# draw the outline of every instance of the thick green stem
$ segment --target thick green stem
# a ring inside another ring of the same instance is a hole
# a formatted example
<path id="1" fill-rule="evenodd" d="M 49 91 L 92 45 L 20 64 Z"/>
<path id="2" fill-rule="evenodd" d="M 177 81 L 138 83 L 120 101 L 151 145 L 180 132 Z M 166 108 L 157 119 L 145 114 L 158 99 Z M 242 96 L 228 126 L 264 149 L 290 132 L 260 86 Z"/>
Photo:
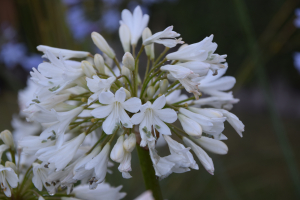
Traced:
<path id="1" fill-rule="evenodd" d="M 163 200 L 163 198 L 161 190 L 159 184 L 159 182 L 155 174 L 155 173 L 151 159 L 148 151 L 138 145 L 136 145 L 139 158 L 141 168 L 143 175 L 146 190 L 151 190 L 153 194 L 154 199 L 157 200 Z"/>

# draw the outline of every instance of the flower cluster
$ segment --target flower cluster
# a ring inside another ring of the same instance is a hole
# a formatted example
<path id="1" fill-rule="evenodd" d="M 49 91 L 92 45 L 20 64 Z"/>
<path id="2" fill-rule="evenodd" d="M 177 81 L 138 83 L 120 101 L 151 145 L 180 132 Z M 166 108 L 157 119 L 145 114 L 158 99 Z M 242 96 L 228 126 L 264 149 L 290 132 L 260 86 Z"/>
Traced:
<path id="1" fill-rule="evenodd" d="M 216 54 L 217 44 L 213 42 L 213 34 L 198 43 L 187 45 L 179 38 L 180 34 L 173 30 L 173 25 L 153 35 L 148 27 L 149 16 L 142 13 L 141 8 L 137 6 L 133 12 L 123 10 L 119 32 L 124 54 L 120 63 L 114 51 L 100 33 L 92 32 L 92 40 L 103 53 L 94 55 L 88 52 L 61 49 L 41 45 L 36 48 L 43 53 L 44 62 L 31 72 L 31 82 L 23 93 L 19 103 L 23 106 L 22 115 L 28 120 L 18 142 L 18 146 L 26 156 L 31 157 L 33 161 L 32 168 L 34 185 L 40 192 L 44 188 L 52 195 L 56 193 L 58 188 L 67 188 L 67 194 L 74 194 L 77 199 L 94 199 L 93 195 L 96 191 L 89 193 L 86 188 L 94 189 L 103 184 L 107 173 L 114 162 L 119 163 L 118 169 L 124 178 L 131 178 L 131 154 L 138 144 L 144 150 L 148 150 L 156 175 L 160 180 L 173 173 L 182 173 L 199 168 L 192 153 L 196 155 L 203 166 L 210 174 L 214 174 L 214 163 L 206 151 L 218 154 L 227 154 L 228 148 L 224 142 L 227 138 L 223 133 L 225 120 L 229 123 L 241 137 L 245 126 L 230 110 L 233 104 L 238 102 L 229 90 L 235 85 L 235 78 L 224 75 L 228 67 L 224 55 Z M 169 146 L 170 154 L 164 157 L 160 157 L 155 145 L 159 139 Z M 165 50 L 158 56 L 154 55 L 154 43 L 165 46 Z M 25 122 L 15 119 L 15 132 L 22 132 L 21 128 Z M 147 66 L 139 65 L 140 55 L 145 52 L 147 59 Z M 179 44 L 183 44 L 176 52 L 168 53 L 169 49 Z M 124 195 L 117 189 L 116 197 L 104 199 L 121 199 Z M 73 185 L 79 181 L 90 186 L 78 186 L 72 191 Z M 138 42 L 142 38 L 140 50 L 136 53 Z M 11 187 L 17 186 L 15 182 L 9 182 Z M 145 71 L 144 77 L 140 76 L 139 71 Z M 13 176 L 9 172 L 13 170 L 7 170 L 7 176 Z"/>

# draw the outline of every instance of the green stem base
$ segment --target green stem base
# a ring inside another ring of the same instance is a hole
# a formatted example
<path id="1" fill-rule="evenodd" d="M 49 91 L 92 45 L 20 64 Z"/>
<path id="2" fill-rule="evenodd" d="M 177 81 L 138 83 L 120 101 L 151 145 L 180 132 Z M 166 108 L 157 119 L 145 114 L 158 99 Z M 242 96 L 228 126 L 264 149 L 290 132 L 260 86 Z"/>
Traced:
<path id="1" fill-rule="evenodd" d="M 159 182 L 155 174 L 155 173 L 151 159 L 148 151 L 142 148 L 138 145 L 136 146 L 139 158 L 141 168 L 143 175 L 146 190 L 151 190 L 153 194 L 154 199 L 157 200 L 163 200 L 163 198 L 159 183 Z"/>

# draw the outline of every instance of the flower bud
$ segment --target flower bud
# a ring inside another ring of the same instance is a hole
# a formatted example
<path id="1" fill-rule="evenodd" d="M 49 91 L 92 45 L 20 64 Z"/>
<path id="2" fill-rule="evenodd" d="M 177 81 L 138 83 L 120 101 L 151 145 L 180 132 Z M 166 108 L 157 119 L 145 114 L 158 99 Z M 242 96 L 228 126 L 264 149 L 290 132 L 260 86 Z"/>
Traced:
<path id="1" fill-rule="evenodd" d="M 165 94 L 167 91 L 169 83 L 167 79 L 163 79 L 165 80 L 160 81 L 160 86 L 159 84 L 160 90 L 160 94 Z"/>
<path id="2" fill-rule="evenodd" d="M 149 86 L 147 89 L 147 96 L 150 100 L 152 98 L 155 93 L 155 88 L 153 86 Z"/>
<path id="3" fill-rule="evenodd" d="M 13 162 L 7 161 L 5 163 L 5 167 L 7 167 L 12 168 L 16 173 L 17 169 L 16 166 Z"/>
<path id="4" fill-rule="evenodd" d="M 181 124 L 183 129 L 188 135 L 196 137 L 201 137 L 202 133 L 202 127 L 195 121 L 189 118 L 182 114 L 178 114 L 178 118 Z"/>
<path id="5" fill-rule="evenodd" d="M 132 71 L 134 71 L 135 67 L 135 62 L 133 57 L 131 53 L 127 52 L 126 52 L 123 57 L 122 60 L 123 65 L 125 66 Z"/>
<path id="6" fill-rule="evenodd" d="M 81 64 L 82 69 L 84 73 L 87 77 L 91 78 L 92 76 L 97 74 L 95 70 L 91 64 L 87 61 L 82 61 Z"/>
<path id="7" fill-rule="evenodd" d="M 131 93 L 126 89 L 124 87 L 124 90 L 126 94 L 126 99 L 129 99 L 131 97 Z"/>
<path id="8" fill-rule="evenodd" d="M 97 54 L 94 56 L 94 60 L 95 66 L 99 73 L 105 74 L 105 65 L 103 57 L 99 54 Z"/>
<path id="9" fill-rule="evenodd" d="M 132 152 L 136 145 L 136 137 L 134 133 L 131 133 L 128 137 L 124 142 L 123 145 L 124 149 L 128 152 Z"/>
<path id="10" fill-rule="evenodd" d="M 106 41 L 100 34 L 96 32 L 92 32 L 91 36 L 94 43 L 97 47 L 109 57 L 113 59 L 115 58 L 115 54 L 111 47 L 110 47 Z"/>
<path id="11" fill-rule="evenodd" d="M 222 155 L 227 154 L 228 150 L 228 148 L 226 144 L 224 142 L 214 139 L 202 136 L 201 138 L 197 139 L 195 139 L 196 143 L 197 143 L 204 149 L 212 153 L 218 154 Z"/>
<path id="12" fill-rule="evenodd" d="M 5 130 L 1 132 L 0 137 L 5 144 L 11 147 L 14 147 L 14 142 L 13 137 L 10 131 L 9 130 Z"/>
<path id="13" fill-rule="evenodd" d="M 121 135 L 118 139 L 112 150 L 110 154 L 110 158 L 115 161 L 117 162 L 121 162 L 123 159 L 125 151 L 124 150 L 123 145 L 124 139 L 124 135 Z"/>
<path id="14" fill-rule="evenodd" d="M 131 71 L 125 66 L 122 66 L 121 70 L 121 74 L 129 78 L 130 78 Z"/>
<path id="15" fill-rule="evenodd" d="M 151 60 L 154 59 L 155 55 L 154 54 L 154 45 L 153 43 L 149 45 L 147 45 L 145 46 L 145 50 L 146 54 Z M 146 27 L 143 32 L 142 36 L 143 40 L 143 42 L 148 38 L 152 36 L 151 30 L 147 27 Z"/>
<path id="16" fill-rule="evenodd" d="M 121 24 L 120 28 L 119 29 L 119 36 L 125 53 L 126 52 L 130 52 L 130 48 L 131 36 L 129 28 L 125 24 Z"/>

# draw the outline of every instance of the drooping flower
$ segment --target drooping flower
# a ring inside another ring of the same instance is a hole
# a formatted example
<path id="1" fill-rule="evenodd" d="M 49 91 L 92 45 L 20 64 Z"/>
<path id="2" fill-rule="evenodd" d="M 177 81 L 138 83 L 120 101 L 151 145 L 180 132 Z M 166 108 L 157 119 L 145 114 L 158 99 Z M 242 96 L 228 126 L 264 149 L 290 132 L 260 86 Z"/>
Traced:
<path id="1" fill-rule="evenodd" d="M 99 96 L 99 102 L 106 105 L 102 106 L 101 106 L 93 110 L 91 113 L 94 117 L 99 118 L 103 118 L 107 117 L 103 123 L 102 127 L 106 134 L 112 134 L 116 126 L 118 126 L 118 123 L 122 122 L 122 125 L 127 128 L 132 128 L 132 123 L 128 115 L 125 111 L 126 110 L 133 113 L 137 112 L 140 109 L 141 105 L 141 100 L 138 98 L 134 97 L 129 99 L 125 101 L 126 97 L 126 93 L 124 89 L 120 87 L 120 89 L 116 91 L 115 96 L 113 93 L 109 92 L 102 92 Z"/>
<path id="2" fill-rule="evenodd" d="M 164 122 L 171 123 L 175 122 L 177 118 L 177 116 L 176 112 L 172 109 L 168 108 L 162 109 L 165 105 L 166 103 L 166 99 L 164 95 L 155 100 L 152 105 L 149 101 L 142 105 L 139 113 L 133 115 L 131 119 L 132 123 L 135 124 L 139 124 L 139 129 L 142 141 L 141 140 L 140 146 L 146 146 L 148 140 L 151 141 L 155 140 L 156 134 L 153 138 L 152 131 L 153 129 L 153 131 L 157 130 L 159 133 L 167 135 L 171 135 L 171 132 L 169 128 Z"/>
<path id="3" fill-rule="evenodd" d="M 64 59 L 77 58 L 82 58 L 86 57 L 90 54 L 89 52 L 79 51 L 68 50 L 59 48 L 52 47 L 44 45 L 41 45 L 37 46 L 38 51 L 40 51 L 44 53 L 45 55 L 48 52 L 50 52 L 56 56 L 57 57 L 63 56 Z"/>

